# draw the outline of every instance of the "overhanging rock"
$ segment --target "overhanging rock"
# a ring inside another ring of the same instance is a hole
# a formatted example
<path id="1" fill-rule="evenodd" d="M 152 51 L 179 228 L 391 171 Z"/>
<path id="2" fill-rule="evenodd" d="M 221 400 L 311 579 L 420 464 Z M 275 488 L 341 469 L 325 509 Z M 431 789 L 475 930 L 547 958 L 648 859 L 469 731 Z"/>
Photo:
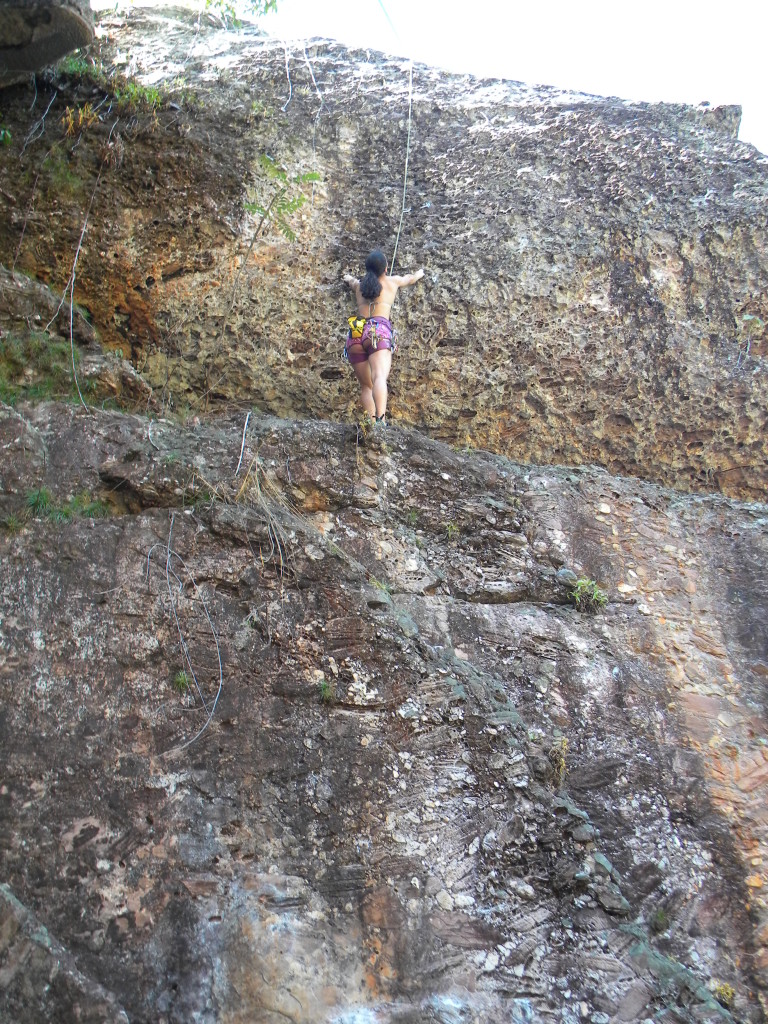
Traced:
<path id="1" fill-rule="evenodd" d="M 17 0 L 0 4 L 0 87 L 12 84 L 27 74 L 47 66 L 73 50 L 87 45 L 93 40 L 93 17 L 88 0 L 64 0 L 54 3 L 37 0 Z"/>

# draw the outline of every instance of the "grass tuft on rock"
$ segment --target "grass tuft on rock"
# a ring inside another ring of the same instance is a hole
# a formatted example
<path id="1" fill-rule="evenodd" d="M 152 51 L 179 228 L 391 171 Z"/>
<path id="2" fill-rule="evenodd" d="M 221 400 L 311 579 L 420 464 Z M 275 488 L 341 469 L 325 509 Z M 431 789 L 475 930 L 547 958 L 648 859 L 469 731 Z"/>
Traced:
<path id="1" fill-rule="evenodd" d="M 109 505 L 101 499 L 95 499 L 86 491 L 81 492 L 64 503 L 56 502 L 49 489 L 45 487 L 41 487 L 34 490 L 27 492 L 25 500 L 25 518 L 44 519 L 57 524 L 62 524 L 76 517 L 93 519 L 107 517 L 110 513 Z"/>
<path id="2" fill-rule="evenodd" d="M 594 580 L 581 577 L 570 591 L 570 600 L 578 611 L 592 614 L 596 613 L 606 606 L 608 599 L 607 595 Z"/>
<path id="3" fill-rule="evenodd" d="M 0 339 L 0 400 L 11 406 L 24 399 L 31 401 L 71 397 L 74 390 L 71 349 L 68 343 L 52 338 L 44 332 L 32 332 L 25 334 L 10 332 Z M 78 364 L 78 354 L 75 350 L 75 364 Z"/>

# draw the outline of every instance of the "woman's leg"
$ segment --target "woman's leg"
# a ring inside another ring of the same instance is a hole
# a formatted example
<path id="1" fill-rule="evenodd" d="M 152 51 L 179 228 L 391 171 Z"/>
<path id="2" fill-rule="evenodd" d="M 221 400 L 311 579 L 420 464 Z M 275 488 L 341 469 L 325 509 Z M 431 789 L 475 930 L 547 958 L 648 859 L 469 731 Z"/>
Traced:
<path id="1" fill-rule="evenodd" d="M 376 414 L 376 407 L 372 392 L 372 382 L 371 371 L 367 360 L 360 362 L 352 363 L 352 368 L 360 385 L 361 390 L 360 395 L 360 401 L 365 411 L 369 413 L 374 418 Z"/>
<path id="2" fill-rule="evenodd" d="M 369 354 L 368 365 L 370 369 L 372 400 L 377 418 L 383 418 L 386 412 L 388 395 L 387 388 L 387 380 L 391 369 L 392 353 L 390 349 L 380 348 Z"/>

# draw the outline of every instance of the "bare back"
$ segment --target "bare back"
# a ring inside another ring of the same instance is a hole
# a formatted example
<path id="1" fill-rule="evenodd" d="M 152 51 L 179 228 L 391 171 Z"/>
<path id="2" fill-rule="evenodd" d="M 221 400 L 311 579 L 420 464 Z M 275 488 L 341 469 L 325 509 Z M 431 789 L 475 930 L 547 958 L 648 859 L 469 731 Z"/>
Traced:
<path id="1" fill-rule="evenodd" d="M 425 271 L 421 270 L 413 274 L 400 276 L 391 276 L 384 274 L 378 279 L 383 289 L 375 300 L 369 300 L 361 295 L 359 279 L 349 277 L 345 279 L 354 292 L 360 316 L 366 318 L 377 316 L 389 318 L 392 305 L 399 289 L 416 283 L 423 275 Z"/>

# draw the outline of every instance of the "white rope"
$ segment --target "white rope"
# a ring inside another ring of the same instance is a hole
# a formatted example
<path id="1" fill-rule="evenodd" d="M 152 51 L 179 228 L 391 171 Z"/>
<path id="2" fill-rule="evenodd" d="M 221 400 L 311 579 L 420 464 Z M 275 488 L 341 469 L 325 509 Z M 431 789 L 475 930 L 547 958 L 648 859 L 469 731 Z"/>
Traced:
<path id="1" fill-rule="evenodd" d="M 292 84 L 290 76 L 288 47 L 286 43 L 284 43 L 285 63 L 286 72 L 289 88 L 289 94 L 287 99 L 281 110 L 285 112 L 292 99 Z"/>
<path id="2" fill-rule="evenodd" d="M 250 412 L 248 412 L 243 430 L 242 440 L 239 460 L 235 472 L 235 476 L 237 476 L 242 462 L 243 455 L 247 429 L 250 416 Z"/>
<path id="3" fill-rule="evenodd" d="M 311 63 L 306 50 L 306 44 L 303 47 L 303 54 L 317 95 L 320 101 L 321 109 L 324 104 L 324 100 L 317 84 Z"/>
<path id="4" fill-rule="evenodd" d="M 409 59 L 409 92 L 407 138 L 403 192 L 402 205 L 400 217 L 392 259 L 389 269 L 389 273 L 393 272 L 395 264 L 399 242 L 405 211 L 407 184 L 408 164 L 409 160 L 412 114 L 413 70 L 413 60 Z M 401 38 L 382 0 L 378 0 L 379 5 L 397 40 L 402 43 Z"/>
<path id="5" fill-rule="evenodd" d="M 408 115 L 407 138 L 402 203 L 401 212 L 393 254 L 390 267 L 390 274 L 394 269 L 402 226 L 406 207 L 407 182 L 411 135 L 412 113 L 413 73 L 413 63 L 411 59 L 409 69 L 409 92 Z"/>
<path id="6" fill-rule="evenodd" d="M 320 105 L 317 110 L 313 123 L 312 143 L 313 155 L 313 172 L 317 173 L 316 133 L 318 122 L 323 109 L 325 105 L 323 96 L 318 86 L 306 49 L 306 45 L 304 45 L 303 50 L 305 60 L 317 95 L 320 101 Z M 314 206 L 315 190 L 315 183 L 313 180 L 312 184 L 311 205 Z"/>
<path id="7" fill-rule="evenodd" d="M 182 652 L 191 674 L 207 716 L 205 723 L 189 740 L 164 752 L 160 756 L 166 756 L 179 753 L 196 741 L 206 730 L 212 721 L 223 689 L 223 666 L 220 646 L 216 630 L 201 590 L 184 560 L 171 546 L 172 533 L 175 517 L 174 512 L 171 516 L 168 540 L 166 546 L 165 576 L 174 619 L 178 630 Z M 213 637 L 216 649 L 219 673 L 218 688 L 212 703 L 207 702 L 198 681 L 192 664 L 188 646 L 183 635 L 176 610 L 176 605 L 171 585 L 172 576 L 181 591 L 184 587 L 182 581 L 172 568 L 171 563 L 173 558 L 178 560 L 192 583 L 196 596 L 200 601 Z M 150 564 L 153 551 L 162 545 L 158 543 L 151 547 L 147 556 L 146 578 L 149 586 Z"/>

